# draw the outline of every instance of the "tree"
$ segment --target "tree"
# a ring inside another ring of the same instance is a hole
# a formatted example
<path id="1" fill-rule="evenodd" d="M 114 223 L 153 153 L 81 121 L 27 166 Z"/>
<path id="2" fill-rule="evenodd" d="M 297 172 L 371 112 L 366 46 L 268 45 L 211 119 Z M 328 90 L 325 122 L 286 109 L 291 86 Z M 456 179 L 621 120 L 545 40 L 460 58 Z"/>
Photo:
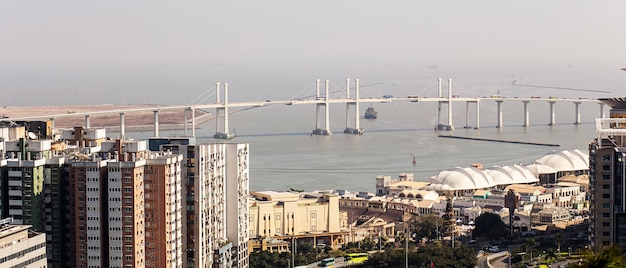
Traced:
<path id="1" fill-rule="evenodd" d="M 536 240 L 533 238 L 527 238 L 524 242 L 525 247 L 527 252 L 530 252 L 530 260 L 532 261 L 533 256 L 532 253 L 533 248 L 537 245 Z"/>
<path id="2" fill-rule="evenodd" d="M 579 268 L 594 267 L 603 268 L 601 267 L 610 268 L 625 267 L 625 263 L 624 259 L 625 255 L 620 252 L 619 248 L 615 245 L 611 245 L 603 248 L 595 252 L 590 250 L 585 252 L 582 259 L 582 262 L 573 264 L 568 267 Z"/>
<path id="3" fill-rule="evenodd" d="M 272 253 L 268 251 L 262 251 L 258 252 L 252 252 L 249 257 L 250 265 L 251 267 L 260 268 L 283 267 L 287 267 L 288 263 L 288 260 L 291 260 L 291 258 L 281 258 L 279 253 Z"/>
<path id="4" fill-rule="evenodd" d="M 507 236 L 507 227 L 498 215 L 491 213 L 484 213 L 476 218 L 475 223 L 475 228 L 473 231 L 473 236 L 478 237 L 486 237 L 492 239 L 502 238 Z"/>
<path id="5" fill-rule="evenodd" d="M 557 243 L 557 252 L 560 253 L 561 251 L 561 246 L 565 238 L 561 232 L 558 232 L 554 237 Z"/>
<path id="6" fill-rule="evenodd" d="M 430 267 L 431 261 L 437 267 L 472 268 L 476 266 L 476 255 L 474 251 L 464 246 L 461 246 L 453 248 L 441 245 L 432 245 L 423 247 L 409 253 L 409 267 Z M 375 267 L 405 267 L 405 255 L 404 250 L 398 249 L 387 249 L 383 252 L 372 255 L 367 262 L 360 267 L 364 268 Z"/>
<path id="7" fill-rule="evenodd" d="M 443 228 L 443 221 L 440 217 L 433 215 L 426 215 L 424 216 L 420 216 L 417 221 L 414 222 L 413 231 L 415 235 L 416 240 L 426 239 L 430 241 L 434 240 L 438 238 L 438 231 L 441 232 Z"/>

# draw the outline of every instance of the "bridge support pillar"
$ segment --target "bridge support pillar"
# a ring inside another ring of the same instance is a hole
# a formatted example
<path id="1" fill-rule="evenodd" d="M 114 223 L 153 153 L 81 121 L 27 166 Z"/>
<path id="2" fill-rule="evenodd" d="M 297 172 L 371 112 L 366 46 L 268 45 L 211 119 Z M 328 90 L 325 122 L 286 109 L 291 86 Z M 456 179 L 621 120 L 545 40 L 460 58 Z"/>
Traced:
<path id="1" fill-rule="evenodd" d="M 90 128 L 90 115 L 85 115 L 85 128 L 88 129 Z"/>
<path id="2" fill-rule="evenodd" d="M 600 118 L 605 118 L 604 111 L 604 103 L 599 102 L 601 103 L 599 103 L 600 107 Z"/>
<path id="3" fill-rule="evenodd" d="M 451 107 L 452 101 L 451 102 L 452 93 L 452 83 L 450 77 L 448 80 L 448 94 L 447 101 L 443 101 L 442 93 L 442 89 L 441 78 L 439 78 L 438 81 L 438 97 L 441 101 L 438 101 L 438 113 L 436 130 L 441 130 L 450 131 L 454 130 L 454 126 L 452 124 L 452 105 Z M 441 106 L 443 103 L 447 103 L 448 107 L 448 118 L 447 125 L 441 124 Z"/>
<path id="4" fill-rule="evenodd" d="M 452 100 L 451 102 L 452 94 L 452 80 L 450 77 L 448 80 L 448 126 L 452 131 L 454 128 L 452 122 Z"/>
<path id="5" fill-rule="evenodd" d="M 229 127 L 228 96 L 228 83 L 224 83 L 224 103 L 223 107 L 216 108 L 216 132 L 213 137 L 216 138 L 229 140 L 237 136 L 233 133 L 229 133 Z M 219 125 L 219 118 L 220 112 L 223 113 L 224 122 L 223 120 L 224 127 L 223 132 L 220 132 Z M 219 97 L 219 93 L 217 94 L 218 100 L 217 98 L 217 103 L 220 103 Z M 217 91 L 219 92 L 219 82 L 217 85 Z M 192 111 L 193 114 L 193 108 Z M 195 136 L 195 131 L 194 134 Z"/>
<path id="6" fill-rule="evenodd" d="M 329 80 L 325 80 L 325 92 L 324 103 L 316 103 L 316 129 L 312 130 L 312 134 L 321 135 L 333 135 L 329 128 Z M 319 114 L 321 106 L 324 106 L 325 110 L 324 129 L 319 129 Z M 317 92 L 316 99 L 318 100 L 320 99 L 319 88 L 319 78 L 317 81 Z"/>
<path id="7" fill-rule="evenodd" d="M 183 132 L 183 136 L 186 137 L 187 137 L 188 129 L 188 116 L 187 114 L 188 108 L 184 108 L 186 109 L 183 112 L 184 120 L 183 125 L 184 127 Z"/>
<path id="8" fill-rule="evenodd" d="M 154 137 L 159 137 L 159 118 L 158 116 L 159 110 L 155 110 L 153 111 L 154 117 Z"/>
<path id="9" fill-rule="evenodd" d="M 476 129 L 479 129 L 480 127 L 480 101 L 477 101 L 476 104 Z"/>
<path id="10" fill-rule="evenodd" d="M 580 117 L 579 107 L 581 103 L 582 102 L 574 102 L 575 108 L 575 120 L 574 124 L 576 125 L 580 125 L 581 124 Z"/>
<path id="11" fill-rule="evenodd" d="M 465 111 L 466 117 L 466 122 L 464 128 L 471 128 L 469 121 L 469 109 L 470 103 L 474 103 L 476 108 L 476 127 L 474 128 L 478 129 L 479 127 L 479 101 L 477 100 L 475 101 L 466 101 L 466 107 Z"/>
<path id="12" fill-rule="evenodd" d="M 363 135 L 363 130 L 359 126 L 359 108 L 358 99 L 359 95 L 358 93 L 359 79 L 356 79 L 356 88 L 355 93 L 356 95 L 354 103 L 346 102 L 346 127 L 344 133 L 350 134 L 354 134 Z M 350 128 L 350 106 L 354 104 L 355 110 L 355 128 Z M 350 79 L 346 79 L 346 99 L 349 100 L 350 98 Z"/>
<path id="13" fill-rule="evenodd" d="M 553 101 L 549 101 L 550 107 L 550 121 L 549 125 L 551 126 L 555 126 L 556 124 L 555 119 L 555 115 L 554 104 L 557 102 Z"/>
<path id="14" fill-rule="evenodd" d="M 497 102 L 496 100 L 497 106 L 497 128 L 501 128 L 503 127 L 503 123 L 502 112 L 501 105 L 503 102 L 502 100 L 498 100 Z"/>
<path id="15" fill-rule="evenodd" d="M 524 111 L 524 122 L 523 126 L 525 127 L 529 127 L 530 126 L 529 121 L 529 116 L 528 105 L 530 101 L 523 101 Z"/>
<path id="16" fill-rule="evenodd" d="M 466 118 L 465 117 L 466 121 L 464 128 L 470 128 L 469 123 L 469 102 L 466 102 L 465 112 Z"/>
<path id="17" fill-rule="evenodd" d="M 125 114 L 126 113 L 122 112 L 120 114 L 119 112 L 120 118 L 120 137 L 123 141 L 125 137 Z"/>
<path id="18" fill-rule="evenodd" d="M 192 137 L 196 137 L 195 117 L 195 111 L 194 107 L 190 107 L 191 113 L 191 127 Z"/>
<path id="19" fill-rule="evenodd" d="M 363 131 L 360 127 L 360 104 L 359 106 L 360 98 L 360 79 L 355 79 L 355 84 L 356 82 L 355 89 L 355 114 L 355 128 L 361 130 L 361 132 Z"/>

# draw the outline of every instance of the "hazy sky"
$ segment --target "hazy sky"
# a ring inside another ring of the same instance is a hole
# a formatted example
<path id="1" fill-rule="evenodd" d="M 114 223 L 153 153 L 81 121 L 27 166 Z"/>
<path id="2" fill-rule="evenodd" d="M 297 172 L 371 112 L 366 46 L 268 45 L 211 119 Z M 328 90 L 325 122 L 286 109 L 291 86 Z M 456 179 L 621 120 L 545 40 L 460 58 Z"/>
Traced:
<path id="1" fill-rule="evenodd" d="M 626 1 L 300 1 L 61 1 L 7 1 L 0 1 L 0 105 L 132 103 L 184 104 L 213 87 L 216 81 L 229 82 L 233 99 L 250 100 L 291 97 L 318 78 L 330 79 L 339 85 L 346 78 L 359 78 L 365 83 L 383 82 L 387 86 L 421 86 L 405 82 L 452 77 L 466 88 L 491 91 L 501 80 L 522 79 L 527 83 L 607 90 L 618 96 L 625 96 L 626 72 L 619 71 L 626 63 Z"/>

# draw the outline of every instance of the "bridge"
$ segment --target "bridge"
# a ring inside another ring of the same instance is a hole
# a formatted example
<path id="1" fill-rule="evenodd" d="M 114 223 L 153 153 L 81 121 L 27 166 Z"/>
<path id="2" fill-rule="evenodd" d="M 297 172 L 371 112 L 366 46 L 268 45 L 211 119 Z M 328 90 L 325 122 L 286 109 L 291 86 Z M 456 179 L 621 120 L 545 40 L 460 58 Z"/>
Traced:
<path id="1" fill-rule="evenodd" d="M 574 124 L 581 124 L 579 106 L 583 103 L 598 103 L 600 107 L 600 118 L 604 118 L 604 104 L 597 100 L 580 98 L 576 99 L 559 98 L 551 97 L 547 98 L 535 97 L 526 98 L 494 96 L 484 97 L 461 97 L 452 94 L 452 79 L 448 79 L 447 96 L 442 95 L 442 78 L 438 78 L 437 97 L 419 96 L 395 97 L 387 95 L 379 98 L 360 98 L 360 79 L 355 79 L 354 97 L 351 94 L 350 79 L 346 79 L 345 96 L 333 98 L 331 96 L 329 80 L 325 80 L 324 89 L 322 93 L 320 79 L 316 79 L 315 95 L 306 97 L 287 100 L 272 100 L 245 102 L 229 102 L 228 93 L 228 83 L 216 83 L 215 92 L 215 102 L 206 104 L 195 104 L 164 106 L 159 106 L 144 108 L 110 110 L 106 111 L 83 112 L 14 118 L 1 118 L 0 122 L 46 120 L 50 120 L 52 127 L 56 118 L 85 116 L 85 128 L 90 128 L 90 117 L 95 115 L 114 114 L 119 114 L 120 136 L 125 137 L 125 117 L 126 113 L 153 111 L 154 136 L 159 138 L 159 112 L 167 110 L 184 110 L 184 135 L 188 136 L 188 128 L 190 128 L 192 137 L 196 137 L 196 110 L 215 109 L 216 121 L 214 138 L 225 139 L 233 139 L 236 134 L 229 132 L 229 108 L 247 108 L 262 107 L 272 105 L 316 105 L 316 111 L 315 127 L 311 133 L 317 135 L 333 135 L 330 126 L 330 112 L 329 108 L 331 104 L 345 105 L 345 126 L 344 133 L 362 135 L 364 131 L 360 126 L 359 107 L 361 103 L 424 102 L 438 102 L 438 112 L 436 129 L 449 131 L 455 129 L 453 124 L 452 109 L 453 103 L 465 103 L 465 128 L 480 128 L 480 102 L 495 102 L 497 106 L 497 128 L 503 128 L 502 103 L 510 101 L 522 102 L 524 106 L 524 127 L 529 127 L 530 116 L 529 118 L 528 104 L 532 102 L 544 102 L 550 105 L 550 125 L 556 125 L 554 103 L 574 103 L 575 113 Z M 469 126 L 470 110 L 471 105 L 475 105 L 475 126 Z M 442 114 L 442 106 L 447 107 L 447 114 Z M 446 115 L 447 122 L 441 122 L 442 115 Z M 223 89 L 223 96 L 219 95 Z M 350 118 L 354 118 L 354 122 L 351 122 Z"/>

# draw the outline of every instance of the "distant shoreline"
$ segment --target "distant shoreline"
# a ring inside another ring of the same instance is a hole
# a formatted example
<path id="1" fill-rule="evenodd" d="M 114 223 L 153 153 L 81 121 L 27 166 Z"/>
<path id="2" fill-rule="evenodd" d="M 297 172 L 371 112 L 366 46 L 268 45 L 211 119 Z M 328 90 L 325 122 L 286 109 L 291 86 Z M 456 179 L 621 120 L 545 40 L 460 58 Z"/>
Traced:
<path id="1" fill-rule="evenodd" d="M 153 105 L 144 104 L 130 105 L 123 105 L 103 104 L 101 105 L 73 105 L 51 106 L 3 106 L 0 110 L 0 116 L 10 120 L 11 118 L 34 117 L 52 115 L 67 114 L 67 117 L 60 118 L 56 118 L 54 123 L 56 128 L 71 128 L 85 125 L 85 117 L 80 115 L 74 116 L 70 114 L 120 110 L 123 109 L 138 109 L 156 107 Z M 154 129 L 154 115 L 152 111 L 139 111 L 125 113 L 124 123 L 126 131 L 146 131 Z M 185 119 L 184 110 L 162 110 L 158 112 L 159 120 L 159 130 L 175 130 L 184 129 L 184 121 Z M 103 115 L 92 115 L 89 117 L 90 127 L 95 128 L 105 128 L 113 132 L 119 132 L 120 116 L 116 114 L 107 114 Z M 195 115 L 196 128 L 200 124 L 215 118 L 212 114 L 200 110 L 196 110 Z M 190 120 L 189 114 L 187 119 Z"/>

